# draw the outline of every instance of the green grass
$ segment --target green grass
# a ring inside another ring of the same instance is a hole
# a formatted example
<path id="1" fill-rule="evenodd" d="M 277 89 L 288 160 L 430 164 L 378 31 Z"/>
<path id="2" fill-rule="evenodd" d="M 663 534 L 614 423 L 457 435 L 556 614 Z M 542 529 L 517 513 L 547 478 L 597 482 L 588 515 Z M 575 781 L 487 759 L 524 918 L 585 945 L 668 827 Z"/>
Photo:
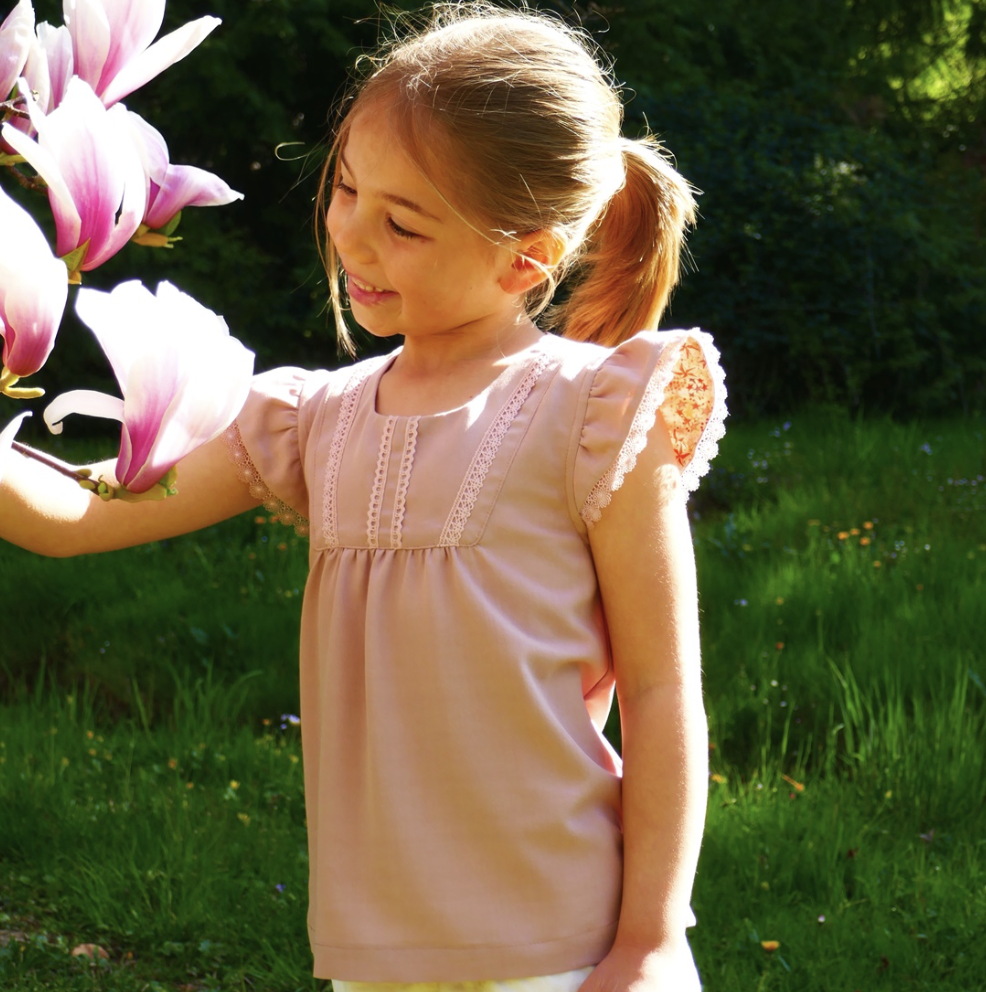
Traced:
<path id="1" fill-rule="evenodd" d="M 699 923 L 691 937 L 707 989 L 837 992 L 986 989 L 986 624 L 986 471 L 983 420 L 905 426 L 818 413 L 783 424 L 733 425 L 712 474 L 691 502 L 703 612 L 703 662 L 712 741 L 709 815 L 694 903 Z M 6 609 L 0 663 L 0 990 L 313 989 L 304 920 L 307 864 L 297 728 L 280 714 L 296 712 L 297 615 L 306 562 L 304 542 L 262 517 L 248 516 L 189 538 L 85 560 L 48 561 L 2 547 L 0 585 Z M 93 966 L 68 952 L 83 942 L 105 947 L 109 962 Z"/>

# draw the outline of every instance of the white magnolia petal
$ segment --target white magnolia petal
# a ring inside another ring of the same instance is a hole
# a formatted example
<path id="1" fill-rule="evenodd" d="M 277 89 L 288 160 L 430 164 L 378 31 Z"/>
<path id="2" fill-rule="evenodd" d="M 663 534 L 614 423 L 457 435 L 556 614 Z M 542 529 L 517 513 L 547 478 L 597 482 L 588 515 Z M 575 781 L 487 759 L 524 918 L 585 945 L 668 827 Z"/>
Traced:
<path id="1" fill-rule="evenodd" d="M 163 24 L 166 0 L 99 0 L 110 25 L 110 48 L 97 90 L 100 94 L 130 61 L 150 46 Z"/>
<path id="2" fill-rule="evenodd" d="M 4 335 L 4 360 L 9 369 L 20 377 L 31 375 L 43 366 L 53 346 L 63 313 L 68 291 L 67 276 L 64 264 L 54 257 L 42 232 L 28 212 L 0 190 L 0 229 L 3 233 L 0 246 L 0 332 L 6 324 Z"/>
<path id="3" fill-rule="evenodd" d="M 136 279 L 117 285 L 110 293 L 84 287 L 79 290 L 75 307 L 77 315 L 92 331 L 110 363 L 121 389 L 126 390 L 132 365 L 143 354 L 149 351 L 159 336 L 155 330 L 156 314 L 153 294 Z"/>
<path id="4" fill-rule="evenodd" d="M 136 112 L 125 111 L 125 122 L 138 150 L 144 171 L 148 179 L 159 186 L 163 185 L 167 176 L 169 165 L 169 154 L 166 142 L 161 133 Z"/>
<path id="5" fill-rule="evenodd" d="M 124 403 L 122 399 L 92 390 L 73 390 L 58 396 L 46 407 L 43 415 L 46 424 L 52 434 L 62 434 L 63 422 L 66 417 L 73 414 L 92 416 L 124 422 Z"/>
<path id="6" fill-rule="evenodd" d="M 37 38 L 46 55 L 51 86 L 48 105 L 42 109 L 49 113 L 61 103 L 70 79 L 74 73 L 74 60 L 71 35 L 67 27 L 63 25 L 56 28 L 46 22 L 37 25 Z"/>
<path id="7" fill-rule="evenodd" d="M 3 473 L 6 468 L 6 460 L 9 455 L 11 446 L 16 434 L 24 419 L 32 415 L 29 411 L 25 411 L 13 418 L 0 432 L 0 480 L 2 480 Z"/>
<path id="8" fill-rule="evenodd" d="M 98 86 L 110 49 L 111 40 L 109 20 L 99 0 L 63 0 L 63 18 L 72 38 L 74 66 L 75 73 L 95 90 Z"/>
<path id="9" fill-rule="evenodd" d="M 29 53 L 29 47 L 34 29 L 35 15 L 30 0 L 20 0 L 0 26 L 0 100 L 5 100 L 12 91 L 17 80 L 22 73 Z"/>
<path id="10" fill-rule="evenodd" d="M 155 77 L 171 65 L 182 59 L 198 46 L 222 21 L 218 18 L 206 16 L 187 24 L 162 38 L 124 66 L 101 94 L 104 105 L 110 106 Z"/>
<path id="11" fill-rule="evenodd" d="M 2 137 L 16 152 L 25 158 L 48 185 L 49 202 L 55 217 L 59 246 L 72 243 L 68 251 L 77 246 L 82 223 L 73 195 L 62 174 L 58 160 L 52 151 L 22 132 L 8 124 L 2 126 Z M 52 114 L 42 125 L 39 131 L 44 129 Z"/>

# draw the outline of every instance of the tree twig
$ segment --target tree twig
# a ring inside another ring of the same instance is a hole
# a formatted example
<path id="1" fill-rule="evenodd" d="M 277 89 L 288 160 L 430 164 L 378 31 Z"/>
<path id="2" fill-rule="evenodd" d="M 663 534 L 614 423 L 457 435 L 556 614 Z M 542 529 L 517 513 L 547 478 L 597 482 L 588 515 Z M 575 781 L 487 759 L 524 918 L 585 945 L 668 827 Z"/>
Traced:
<path id="1" fill-rule="evenodd" d="M 39 462 L 59 473 L 77 482 L 89 479 L 92 473 L 91 469 L 83 468 L 79 469 L 50 455 L 27 446 L 14 440 L 10 446 L 23 455 Z"/>

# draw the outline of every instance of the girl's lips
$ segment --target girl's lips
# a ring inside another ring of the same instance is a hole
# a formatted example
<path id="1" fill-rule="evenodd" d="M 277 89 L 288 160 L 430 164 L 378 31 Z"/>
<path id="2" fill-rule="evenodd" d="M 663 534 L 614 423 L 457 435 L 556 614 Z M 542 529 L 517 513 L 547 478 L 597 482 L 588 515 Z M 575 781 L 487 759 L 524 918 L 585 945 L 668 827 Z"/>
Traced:
<path id="1" fill-rule="evenodd" d="M 358 279 L 351 274 L 347 272 L 347 289 L 350 300 L 363 305 L 373 305 L 397 295 L 394 291 L 382 290 Z"/>

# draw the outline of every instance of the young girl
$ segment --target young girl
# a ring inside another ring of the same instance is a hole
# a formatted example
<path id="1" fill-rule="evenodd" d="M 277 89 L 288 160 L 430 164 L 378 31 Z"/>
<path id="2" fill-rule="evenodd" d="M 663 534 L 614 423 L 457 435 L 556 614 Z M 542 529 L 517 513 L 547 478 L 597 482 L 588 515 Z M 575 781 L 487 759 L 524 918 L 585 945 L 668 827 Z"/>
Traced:
<path id="1" fill-rule="evenodd" d="M 225 438 L 199 449 L 179 466 L 180 495 L 158 503 L 103 503 L 27 458 L 10 456 L 0 491 L 0 535 L 47 555 L 70 555 L 118 548 L 207 526 L 262 502 L 311 536 L 310 571 L 301 619 L 301 704 L 310 859 L 309 929 L 316 973 L 346 992 L 350 983 L 484 982 L 561 992 L 690 992 L 700 987 L 685 935 L 705 807 L 707 731 L 701 699 L 697 596 L 685 496 L 708 466 L 726 409 L 716 352 L 704 332 L 652 332 L 678 273 L 684 228 L 694 219 L 691 192 L 652 139 L 624 140 L 618 94 L 583 37 L 548 16 L 473 5 L 442 6 L 427 29 L 387 50 L 347 106 L 325 171 L 320 206 L 332 294 L 344 343 L 343 305 L 370 334 L 403 339 L 392 354 L 328 373 L 281 369 L 257 377 L 251 397 Z M 622 763 L 601 734 L 616 688 L 624 742 Z M 534 323 L 567 273 L 565 300 L 546 314 L 558 337 Z"/>

